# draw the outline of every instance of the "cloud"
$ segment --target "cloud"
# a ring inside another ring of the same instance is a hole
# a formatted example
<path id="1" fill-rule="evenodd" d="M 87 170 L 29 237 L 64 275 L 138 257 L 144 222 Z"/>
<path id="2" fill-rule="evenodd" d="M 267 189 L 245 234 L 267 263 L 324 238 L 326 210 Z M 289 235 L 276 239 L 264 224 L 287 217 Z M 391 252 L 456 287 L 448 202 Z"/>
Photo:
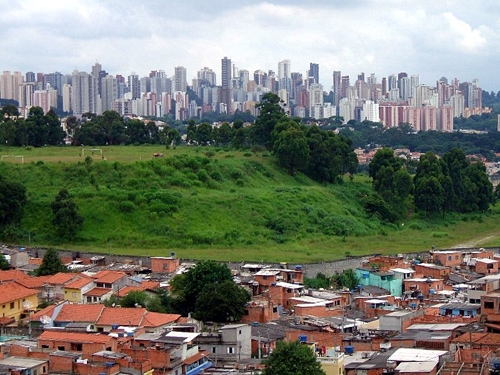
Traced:
<path id="1" fill-rule="evenodd" d="M 229 2 L 221 0 L 204 1 L 186 0 L 179 2 L 156 0 L 141 2 L 129 0 L 28 0 L 18 1 L 0 0 L 0 36 L 3 46 L 0 70 L 11 70 L 71 73 L 73 69 L 89 71 L 97 59 L 109 73 L 127 75 L 134 71 L 144 76 L 151 70 L 163 69 L 172 76 L 175 66 L 186 66 L 189 81 L 201 67 L 209 66 L 220 76 L 221 57 L 228 56 L 238 68 L 253 71 L 258 69 L 277 71 L 278 61 L 290 59 L 292 70 L 305 74 L 310 62 L 320 63 L 320 80 L 326 89 L 330 89 L 333 70 L 340 70 L 354 78 L 359 72 L 374 73 L 379 77 L 402 71 L 421 75 L 421 82 L 431 84 L 442 76 L 457 77 L 463 81 L 478 77 L 483 86 L 498 90 L 500 82 L 495 73 L 500 60 L 495 51 L 500 47 L 498 6 L 489 1 L 465 2 L 458 0 L 439 1 L 429 0 L 414 1 L 408 0 L 322 0 L 314 1 L 282 0 Z"/>

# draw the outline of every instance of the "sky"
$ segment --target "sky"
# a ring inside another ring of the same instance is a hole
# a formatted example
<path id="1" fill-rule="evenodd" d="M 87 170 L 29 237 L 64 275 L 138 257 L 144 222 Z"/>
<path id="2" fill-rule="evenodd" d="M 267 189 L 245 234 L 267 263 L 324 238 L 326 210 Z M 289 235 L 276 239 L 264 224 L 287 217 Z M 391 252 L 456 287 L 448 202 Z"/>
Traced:
<path id="1" fill-rule="evenodd" d="M 291 71 L 305 74 L 311 62 L 319 64 L 320 82 L 327 91 L 331 89 L 333 70 L 339 70 L 354 82 L 358 73 L 375 74 L 379 83 L 384 76 L 401 72 L 420 75 L 420 83 L 432 86 L 442 77 L 469 82 L 476 78 L 483 89 L 496 92 L 500 90 L 500 0 L 272 0 L 268 1 L 250 0 L 141 0 L 0 0 L 0 70 L 69 73 L 78 70 L 90 72 L 92 66 L 98 61 L 109 74 L 127 76 L 133 72 L 145 77 L 152 70 L 164 70 L 169 77 L 173 75 L 175 66 L 186 66 L 189 84 L 203 66 L 213 69 L 220 85 L 221 59 L 226 56 L 240 69 L 248 69 L 251 77 L 256 69 L 278 71 L 278 62 L 287 59 L 291 61 Z"/>

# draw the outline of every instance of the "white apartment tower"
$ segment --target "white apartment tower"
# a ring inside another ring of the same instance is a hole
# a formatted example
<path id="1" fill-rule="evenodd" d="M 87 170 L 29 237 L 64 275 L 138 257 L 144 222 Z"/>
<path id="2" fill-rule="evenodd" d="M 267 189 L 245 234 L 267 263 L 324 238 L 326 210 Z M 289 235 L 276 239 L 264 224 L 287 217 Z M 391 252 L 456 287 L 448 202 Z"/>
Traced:
<path id="1" fill-rule="evenodd" d="M 97 108 L 96 107 L 96 101 L 95 88 L 94 83 L 95 81 L 91 75 L 85 72 L 81 72 L 74 70 L 72 77 L 72 104 L 73 114 L 76 116 L 80 116 L 84 113 L 88 112 L 95 113 Z"/>

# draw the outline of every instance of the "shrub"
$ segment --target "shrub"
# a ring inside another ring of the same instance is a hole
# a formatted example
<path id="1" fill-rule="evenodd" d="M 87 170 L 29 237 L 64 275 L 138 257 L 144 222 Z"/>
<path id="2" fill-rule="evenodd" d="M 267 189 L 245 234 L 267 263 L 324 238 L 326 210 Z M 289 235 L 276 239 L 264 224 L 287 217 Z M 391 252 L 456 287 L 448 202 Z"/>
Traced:
<path id="1" fill-rule="evenodd" d="M 209 157 L 207 158 L 213 158 L 211 157 L 215 156 L 215 152 L 213 151 L 207 151 L 206 153 L 205 151 L 205 156 Z"/>
<path id="2" fill-rule="evenodd" d="M 129 201 L 123 201 L 119 203 L 118 208 L 120 212 L 125 213 L 129 213 L 133 212 L 136 208 L 135 204 L 133 202 Z"/>
<path id="3" fill-rule="evenodd" d="M 242 179 L 238 179 L 237 181 L 236 179 L 236 185 L 242 187 L 246 184 L 245 183 Z"/>

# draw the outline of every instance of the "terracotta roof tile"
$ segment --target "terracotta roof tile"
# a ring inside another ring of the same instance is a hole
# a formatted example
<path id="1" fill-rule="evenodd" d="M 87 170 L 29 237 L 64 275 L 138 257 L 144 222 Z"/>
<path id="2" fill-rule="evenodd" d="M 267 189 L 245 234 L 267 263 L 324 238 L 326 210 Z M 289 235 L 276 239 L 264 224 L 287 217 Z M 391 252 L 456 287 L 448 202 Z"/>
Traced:
<path id="1" fill-rule="evenodd" d="M 127 275 L 123 272 L 115 271 L 104 270 L 99 272 L 95 275 L 93 276 L 96 280 L 96 282 L 101 283 L 111 283 L 111 284 L 117 281 L 126 276 Z"/>
<path id="2" fill-rule="evenodd" d="M 106 307 L 97 322 L 98 325 L 105 325 L 110 326 L 116 324 L 126 326 L 141 326 L 146 310 L 145 308 L 134 308 Z"/>
<path id="3" fill-rule="evenodd" d="M 118 292 L 114 294 L 119 297 L 123 297 L 127 296 L 130 292 L 135 291 L 143 291 L 143 289 L 139 286 L 126 286 L 118 291 Z"/>
<path id="4" fill-rule="evenodd" d="M 147 312 L 144 319 L 142 326 L 151 328 L 154 327 L 159 327 L 168 324 L 176 322 L 181 316 L 180 314 L 168 314 L 153 312 Z"/>
<path id="5" fill-rule="evenodd" d="M 31 316 L 32 320 L 37 321 L 44 315 L 51 316 L 52 316 L 55 309 L 58 305 L 50 305 L 36 312 Z"/>
<path id="6" fill-rule="evenodd" d="M 78 333 L 72 332 L 58 331 L 46 330 L 38 338 L 39 342 L 43 340 L 52 341 L 61 341 L 81 343 L 100 343 L 105 344 L 114 339 L 114 338 L 107 335 L 101 334 Z"/>
<path id="7" fill-rule="evenodd" d="M 25 287 L 35 289 L 41 289 L 46 284 L 44 280 L 40 278 L 36 277 L 28 277 L 30 278 L 26 278 L 15 280 L 15 282 Z"/>
<path id="8" fill-rule="evenodd" d="M 0 304 L 3 304 L 14 301 L 34 295 L 38 294 L 38 290 L 34 289 L 27 288 L 15 282 L 8 282 L 10 283 L 0 284 Z"/>
<path id="9" fill-rule="evenodd" d="M 65 288 L 78 289 L 79 289 L 93 282 L 93 279 L 86 276 L 80 275 L 73 280 L 65 284 Z"/>
<path id="10" fill-rule="evenodd" d="M 189 365 L 194 363 L 207 356 L 208 354 L 208 352 L 203 350 L 200 350 L 199 352 L 185 359 L 184 362 L 185 365 Z"/>
<path id="11" fill-rule="evenodd" d="M 90 296 L 101 297 L 112 291 L 112 289 L 108 288 L 102 288 L 96 287 L 92 289 L 83 294 L 86 296 Z"/>
<path id="12" fill-rule="evenodd" d="M 48 283 L 54 285 L 63 285 L 68 282 L 75 278 L 78 275 L 74 273 L 65 273 L 61 272 L 51 276 L 48 280 Z"/>
<path id="13" fill-rule="evenodd" d="M 10 281 L 15 280 L 19 280 L 25 278 L 29 278 L 30 276 L 23 272 L 19 270 L 5 270 L 7 271 L 0 270 L 0 282 Z"/>
<path id="14" fill-rule="evenodd" d="M 85 322 L 94 323 L 98 320 L 102 313 L 104 309 L 104 305 L 100 304 L 67 304 L 62 307 L 62 309 L 54 320 L 60 322 Z"/>

